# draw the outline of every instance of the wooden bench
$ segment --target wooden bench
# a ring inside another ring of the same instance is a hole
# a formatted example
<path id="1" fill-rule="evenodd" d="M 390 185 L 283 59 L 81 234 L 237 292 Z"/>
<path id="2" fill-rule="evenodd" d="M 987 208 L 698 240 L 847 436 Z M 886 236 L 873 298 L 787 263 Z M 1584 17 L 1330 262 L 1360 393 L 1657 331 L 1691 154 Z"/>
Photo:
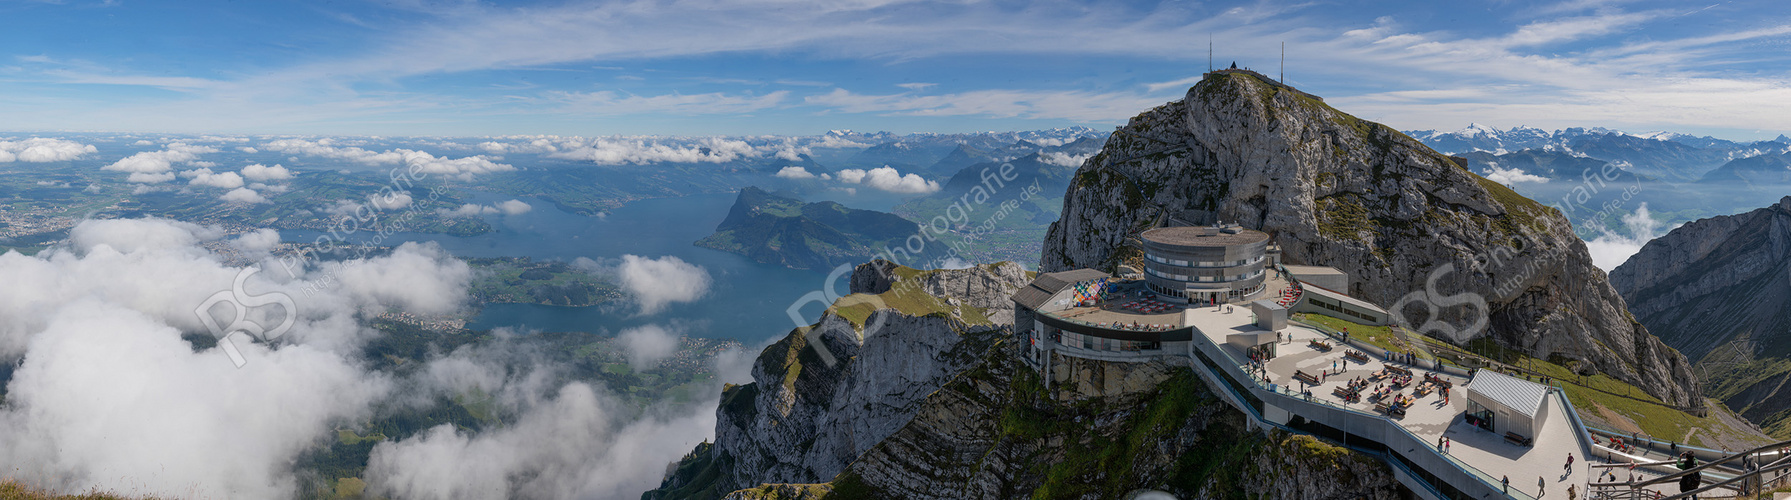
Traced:
<path id="1" fill-rule="evenodd" d="M 1531 446 L 1531 440 L 1513 432 L 1507 432 L 1504 436 L 1505 440 L 1514 444 L 1522 446 Z"/>
<path id="2" fill-rule="evenodd" d="M 1317 340 L 1313 340 L 1309 341 L 1309 347 L 1311 347 L 1323 351 L 1329 351 L 1332 349 L 1332 345 L 1328 343 Z"/>
<path id="3" fill-rule="evenodd" d="M 1389 365 L 1384 368 L 1393 373 L 1406 376 L 1411 376 L 1411 371 L 1402 367 Z"/>
<path id="4" fill-rule="evenodd" d="M 1350 351 L 1345 354 L 1346 357 L 1357 361 L 1361 363 L 1365 363 L 1369 362 L 1368 356 L 1358 351 Z"/>
<path id="5" fill-rule="evenodd" d="M 1306 373 L 1305 372 L 1296 370 L 1294 377 L 1299 380 L 1307 382 L 1310 385 L 1319 385 L 1320 383 L 1317 377 Z"/>
<path id="6" fill-rule="evenodd" d="M 1437 376 L 1433 374 L 1428 374 L 1424 377 L 1427 382 L 1444 389 L 1452 388 L 1453 383 L 1446 378 Z"/>

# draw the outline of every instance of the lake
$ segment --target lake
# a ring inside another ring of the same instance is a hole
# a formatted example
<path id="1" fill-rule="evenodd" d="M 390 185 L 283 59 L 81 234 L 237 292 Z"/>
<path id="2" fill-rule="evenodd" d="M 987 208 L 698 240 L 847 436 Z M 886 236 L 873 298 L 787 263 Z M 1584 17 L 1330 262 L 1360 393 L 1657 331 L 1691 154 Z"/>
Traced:
<path id="1" fill-rule="evenodd" d="M 697 247 L 691 243 L 712 233 L 733 204 L 735 193 L 635 201 L 597 218 L 562 212 L 543 199 L 519 198 L 534 208 L 525 214 L 484 216 L 496 231 L 473 237 L 459 237 L 440 234 L 396 233 L 385 240 L 391 245 L 407 242 L 434 242 L 458 257 L 526 256 L 539 260 L 573 261 L 581 256 L 602 262 L 615 260 L 626 254 L 655 258 L 670 255 L 705 268 L 714 280 L 707 296 L 695 302 L 673 304 L 657 314 L 641 317 L 632 306 L 561 307 L 530 304 L 488 304 L 467 326 L 476 329 L 511 327 L 521 330 L 570 331 L 613 334 L 627 328 L 651 324 L 666 325 L 693 337 L 732 338 L 751 344 L 783 335 L 796 326 L 785 310 L 805 294 L 822 288 L 827 272 L 799 270 L 756 263 L 738 255 Z M 294 242 L 311 242 L 324 233 L 308 230 L 282 230 L 283 240 Z M 488 205 L 514 197 L 475 192 L 473 202 Z M 804 309 L 804 322 L 815 321 L 824 306 L 810 305 Z M 842 278 L 835 289 L 844 293 L 846 285 Z"/>

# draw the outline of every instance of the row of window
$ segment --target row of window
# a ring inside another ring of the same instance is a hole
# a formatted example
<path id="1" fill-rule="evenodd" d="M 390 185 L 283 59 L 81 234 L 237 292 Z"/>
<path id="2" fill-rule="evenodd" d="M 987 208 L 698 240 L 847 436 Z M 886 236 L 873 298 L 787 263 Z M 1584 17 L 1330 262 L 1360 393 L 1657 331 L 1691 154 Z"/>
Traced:
<path id="1" fill-rule="evenodd" d="M 1259 262 L 1265 259 L 1265 256 L 1260 256 L 1232 261 L 1216 262 L 1202 261 L 1196 262 L 1191 266 L 1190 261 L 1173 259 L 1168 259 L 1155 255 L 1147 254 L 1147 258 L 1153 261 L 1160 263 L 1184 267 L 1232 267 Z"/>
<path id="2" fill-rule="evenodd" d="M 1090 350 L 1122 352 L 1161 349 L 1161 342 L 1143 341 L 1131 341 L 1111 339 L 1096 336 L 1079 334 L 1072 332 L 1057 331 L 1053 336 L 1053 341 L 1062 345 Z"/>
<path id="3" fill-rule="evenodd" d="M 1264 285 L 1259 284 L 1248 289 L 1227 291 L 1225 295 L 1225 300 L 1232 300 L 1253 295 L 1263 289 Z M 1159 286 L 1153 283 L 1147 283 L 1150 289 L 1155 292 L 1163 295 L 1181 298 L 1190 298 L 1185 290 L 1172 289 Z M 1194 297 L 1199 300 L 1210 300 L 1214 298 L 1209 295 L 1204 293 L 1202 297 Z"/>
<path id="4" fill-rule="evenodd" d="M 1147 267 L 1146 272 L 1158 277 L 1187 282 L 1225 282 L 1238 281 L 1258 277 L 1264 275 L 1264 270 L 1258 269 L 1252 272 L 1236 275 L 1226 276 L 1222 279 L 1212 276 L 1197 276 L 1191 277 L 1187 275 L 1175 274 L 1171 274 Z"/>
<path id="5" fill-rule="evenodd" d="M 1373 323 L 1377 323 L 1382 320 L 1375 316 L 1357 310 L 1353 308 L 1342 307 L 1341 303 L 1332 303 L 1317 299 L 1316 297 L 1308 297 L 1308 302 L 1323 308 L 1361 319 Z"/>

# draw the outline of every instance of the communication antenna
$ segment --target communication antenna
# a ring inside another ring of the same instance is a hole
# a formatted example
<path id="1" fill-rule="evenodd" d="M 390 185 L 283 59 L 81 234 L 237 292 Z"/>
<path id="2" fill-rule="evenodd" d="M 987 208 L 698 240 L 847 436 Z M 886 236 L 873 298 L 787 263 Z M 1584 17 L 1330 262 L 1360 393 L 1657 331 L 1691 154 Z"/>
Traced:
<path id="1" fill-rule="evenodd" d="M 1281 44 L 1281 58 L 1280 81 L 1283 84 L 1285 84 L 1285 43 L 1284 40 Z"/>
<path id="2" fill-rule="evenodd" d="M 1208 72 L 1213 72 L 1213 45 L 1212 36 L 1209 32 L 1209 65 Z"/>

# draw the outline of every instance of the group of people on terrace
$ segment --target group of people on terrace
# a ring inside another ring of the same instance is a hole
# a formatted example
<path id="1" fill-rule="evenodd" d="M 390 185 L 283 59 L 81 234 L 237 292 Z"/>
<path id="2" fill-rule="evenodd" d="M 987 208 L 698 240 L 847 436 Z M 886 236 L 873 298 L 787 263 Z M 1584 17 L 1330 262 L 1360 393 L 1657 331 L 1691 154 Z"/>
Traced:
<path id="1" fill-rule="evenodd" d="M 1120 308 L 1132 310 L 1144 313 L 1157 313 L 1169 310 L 1176 306 L 1148 298 L 1144 298 L 1119 305 Z"/>
<path id="2" fill-rule="evenodd" d="M 1377 411 L 1396 417 L 1404 417 L 1405 411 L 1415 403 L 1416 399 L 1427 396 L 1434 392 L 1440 392 L 1438 407 L 1447 407 L 1449 396 L 1449 390 L 1454 384 L 1446 378 L 1431 374 L 1424 374 L 1420 383 L 1408 395 L 1404 390 L 1413 384 L 1415 376 L 1410 369 L 1393 365 L 1390 361 L 1369 375 L 1352 378 L 1333 390 L 1332 394 L 1344 403 L 1360 403 L 1363 398 L 1363 392 L 1367 392 L 1367 399 L 1374 403 Z M 1332 361 L 1331 369 L 1321 371 L 1323 375 L 1345 372 L 1341 367 L 1353 362 L 1365 364 L 1371 360 L 1367 355 L 1354 350 L 1347 350 L 1341 358 Z M 1328 342 L 1312 338 L 1310 348 L 1324 352 L 1331 350 Z M 1301 372 L 1295 378 L 1317 384 L 1325 383 L 1324 376 L 1312 377 Z"/>
<path id="3" fill-rule="evenodd" d="M 1141 324 L 1134 322 L 1127 324 L 1116 321 L 1106 325 L 1100 325 L 1114 330 L 1127 331 L 1150 332 L 1162 332 L 1174 329 L 1173 325 L 1159 324 Z"/>
<path id="4" fill-rule="evenodd" d="M 1291 280 L 1287 288 L 1282 290 L 1280 296 L 1277 300 L 1277 304 L 1286 307 L 1290 307 L 1299 300 L 1303 290 L 1297 280 Z"/>

